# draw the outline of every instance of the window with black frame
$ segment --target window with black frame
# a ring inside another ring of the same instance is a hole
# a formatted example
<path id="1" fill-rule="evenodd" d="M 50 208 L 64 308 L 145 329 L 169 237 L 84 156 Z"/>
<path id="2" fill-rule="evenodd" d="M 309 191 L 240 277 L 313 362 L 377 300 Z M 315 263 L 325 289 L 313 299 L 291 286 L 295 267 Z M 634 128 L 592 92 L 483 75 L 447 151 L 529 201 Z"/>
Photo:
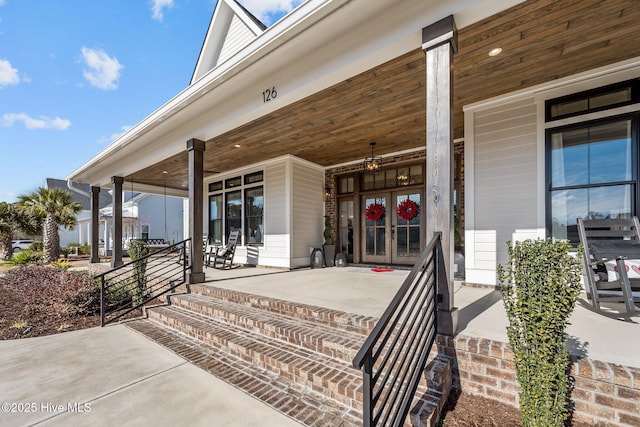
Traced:
<path id="1" fill-rule="evenodd" d="M 263 180 L 263 172 L 259 171 L 245 175 L 230 178 L 209 184 L 209 192 L 215 192 L 209 195 L 209 229 L 210 243 L 219 245 L 223 243 L 223 235 L 227 238 L 232 230 L 241 230 L 245 245 L 260 245 L 264 243 L 263 219 L 264 215 L 264 190 L 261 184 Z"/>
<path id="2" fill-rule="evenodd" d="M 577 218 L 591 219 L 606 218 L 627 218 L 636 214 L 637 168 L 637 119 L 634 115 L 610 119 L 583 123 L 562 128 L 552 129 L 547 132 L 548 198 L 548 224 L 552 237 L 558 239 L 567 239 L 576 245 L 579 240 L 577 232 Z"/>

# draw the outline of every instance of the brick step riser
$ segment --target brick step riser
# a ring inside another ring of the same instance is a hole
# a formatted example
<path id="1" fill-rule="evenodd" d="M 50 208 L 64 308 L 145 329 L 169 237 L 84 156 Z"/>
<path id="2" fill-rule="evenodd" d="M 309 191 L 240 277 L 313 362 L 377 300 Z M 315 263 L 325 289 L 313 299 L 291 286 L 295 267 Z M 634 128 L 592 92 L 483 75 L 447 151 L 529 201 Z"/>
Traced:
<path id="1" fill-rule="evenodd" d="M 296 363 L 298 356 L 294 354 L 277 357 L 259 352 L 251 348 L 250 344 L 239 343 L 229 339 L 221 334 L 212 334 L 182 320 L 175 317 L 168 316 L 153 309 L 147 311 L 149 319 L 178 331 L 190 337 L 245 361 L 253 365 L 322 394 L 349 408 L 362 411 L 361 373 L 345 364 L 345 372 L 339 372 L 320 363 L 301 363 Z"/>
<path id="2" fill-rule="evenodd" d="M 227 301 L 262 310 L 304 320 L 318 323 L 340 329 L 365 335 L 369 335 L 378 320 L 371 317 L 342 312 L 303 304 L 244 293 L 210 286 L 193 284 L 190 292 L 223 301 Z"/>
<path id="3" fill-rule="evenodd" d="M 245 364 L 234 357 L 222 354 L 206 344 L 188 337 L 180 332 L 167 328 L 147 319 L 127 324 L 132 328 L 185 358 L 195 365 L 234 386 L 279 411 L 291 417 L 304 425 L 314 427 L 342 426 L 347 427 L 362 427 L 362 413 L 339 404 L 304 387 L 293 385 L 283 379 L 279 380 L 272 374 L 268 374 L 257 368 Z"/>
<path id="4" fill-rule="evenodd" d="M 251 317 L 218 307 L 213 307 L 183 298 L 177 297 L 171 297 L 172 305 L 216 320 L 243 328 L 270 338 L 281 340 L 325 355 L 342 361 L 346 364 L 350 364 L 367 337 L 363 335 L 357 340 L 346 340 L 348 343 L 340 343 L 345 339 L 340 339 L 339 334 L 329 334 L 325 331 L 317 331 L 287 322 L 282 322 L 278 325 Z"/>

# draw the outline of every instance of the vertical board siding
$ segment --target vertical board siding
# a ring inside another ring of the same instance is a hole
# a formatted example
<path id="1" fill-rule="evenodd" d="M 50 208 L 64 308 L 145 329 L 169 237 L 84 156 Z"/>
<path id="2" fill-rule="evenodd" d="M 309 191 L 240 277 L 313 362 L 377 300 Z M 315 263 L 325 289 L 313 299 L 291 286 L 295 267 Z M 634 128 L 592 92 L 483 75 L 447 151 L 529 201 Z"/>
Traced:
<path id="1" fill-rule="evenodd" d="M 219 56 L 218 63 L 219 64 L 225 61 L 251 42 L 256 36 L 238 17 L 234 15 L 231 22 Z"/>
<path id="2" fill-rule="evenodd" d="M 543 207 L 537 206 L 537 124 L 536 106 L 532 98 L 474 112 L 474 193 L 475 199 L 474 213 L 475 221 L 474 228 L 475 236 L 473 248 L 475 262 L 473 268 L 477 270 L 495 271 L 497 263 L 505 263 L 507 259 L 506 242 L 512 239 L 516 230 L 536 228 L 537 210 Z"/>

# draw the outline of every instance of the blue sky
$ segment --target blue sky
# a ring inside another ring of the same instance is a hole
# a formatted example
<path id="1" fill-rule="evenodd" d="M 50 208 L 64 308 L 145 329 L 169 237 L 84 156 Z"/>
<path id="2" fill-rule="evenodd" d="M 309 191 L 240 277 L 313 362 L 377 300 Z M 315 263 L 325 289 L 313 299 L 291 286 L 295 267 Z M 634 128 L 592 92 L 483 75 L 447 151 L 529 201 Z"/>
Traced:
<path id="1" fill-rule="evenodd" d="M 62 179 L 110 143 L 116 137 L 154 111 L 188 85 L 216 3 L 210 0 L 0 0 L 0 201 L 15 202 L 18 195 L 28 193 L 44 185 L 46 177 Z M 268 25 L 276 21 L 303 0 L 239 0 L 242 5 Z"/>

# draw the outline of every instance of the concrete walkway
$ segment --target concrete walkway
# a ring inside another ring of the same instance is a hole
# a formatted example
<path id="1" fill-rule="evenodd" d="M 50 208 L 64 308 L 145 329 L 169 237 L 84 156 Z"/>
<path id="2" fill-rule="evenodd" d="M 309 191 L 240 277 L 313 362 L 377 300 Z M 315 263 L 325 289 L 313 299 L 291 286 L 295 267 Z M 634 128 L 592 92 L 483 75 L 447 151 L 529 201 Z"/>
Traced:
<path id="1" fill-rule="evenodd" d="M 187 362 L 178 356 L 122 325 L 94 328 L 45 337 L 0 342 L 0 426 L 165 426 L 227 426 L 231 427 L 268 426 L 300 426 L 299 424 L 255 399 Z"/>
<path id="2" fill-rule="evenodd" d="M 71 332 L 47 337 L 0 342 L 0 405 L 0 426 L 23 426 L 27 425 L 60 426 L 176 426 L 300 426 L 296 422 L 190 364 L 178 356 L 122 325 Z M 376 317 L 380 316 L 408 273 L 400 270 L 377 274 L 366 268 L 347 267 L 286 272 L 271 269 L 247 268 L 226 271 L 207 269 L 207 282 L 211 285 Z M 594 313 L 582 296 L 572 317 L 568 331 L 573 352 L 596 359 L 640 368 L 640 315 L 624 321 Z M 454 302 L 459 309 L 459 333 L 507 342 L 506 331 L 507 320 L 499 293 L 493 289 L 465 287 L 456 282 Z"/>

